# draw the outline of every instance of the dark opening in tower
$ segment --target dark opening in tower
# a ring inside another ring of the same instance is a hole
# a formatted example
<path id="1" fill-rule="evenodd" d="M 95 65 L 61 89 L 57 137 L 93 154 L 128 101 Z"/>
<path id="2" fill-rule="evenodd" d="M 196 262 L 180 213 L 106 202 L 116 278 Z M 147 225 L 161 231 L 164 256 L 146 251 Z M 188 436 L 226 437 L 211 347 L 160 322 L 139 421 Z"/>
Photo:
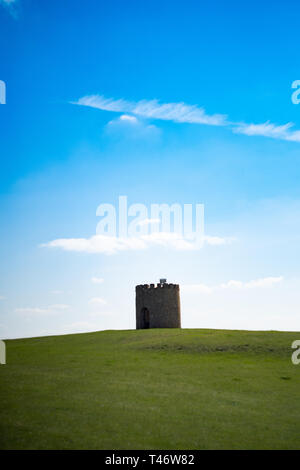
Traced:
<path id="1" fill-rule="evenodd" d="M 150 313 L 148 309 L 147 308 L 143 308 L 141 314 L 142 312 L 142 315 L 144 326 L 143 328 L 145 329 L 149 329 L 150 327 Z"/>

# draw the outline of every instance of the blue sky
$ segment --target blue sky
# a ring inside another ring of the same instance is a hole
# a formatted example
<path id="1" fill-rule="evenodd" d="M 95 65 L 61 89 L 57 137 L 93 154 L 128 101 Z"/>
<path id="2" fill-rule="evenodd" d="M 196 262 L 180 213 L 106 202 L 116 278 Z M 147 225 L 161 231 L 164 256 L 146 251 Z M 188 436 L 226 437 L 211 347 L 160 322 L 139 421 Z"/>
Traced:
<path id="1" fill-rule="evenodd" d="M 1 168 L 0 179 L 1 240 L 0 309 L 0 336 L 4 338 L 135 327 L 134 286 L 139 283 L 156 282 L 161 276 L 181 285 L 183 327 L 195 327 L 300 330 L 299 271 L 300 186 L 300 106 L 292 103 L 292 83 L 300 77 L 297 52 L 300 7 L 295 1 L 253 2 L 248 5 L 235 1 L 140 1 L 58 0 L 1 0 L 0 5 L 0 78 L 7 86 L 6 105 L 0 105 Z M 96 232 L 96 210 L 100 203 L 117 204 L 119 195 L 127 195 L 129 203 L 205 204 L 205 233 L 220 240 L 219 244 L 206 243 L 201 249 L 187 251 L 165 246 L 148 246 L 144 249 L 123 250 L 111 255 L 70 249 L 70 240 L 84 239 L 87 246 Z M 66 240 L 64 247 L 54 248 L 48 244 L 59 239 Z"/>

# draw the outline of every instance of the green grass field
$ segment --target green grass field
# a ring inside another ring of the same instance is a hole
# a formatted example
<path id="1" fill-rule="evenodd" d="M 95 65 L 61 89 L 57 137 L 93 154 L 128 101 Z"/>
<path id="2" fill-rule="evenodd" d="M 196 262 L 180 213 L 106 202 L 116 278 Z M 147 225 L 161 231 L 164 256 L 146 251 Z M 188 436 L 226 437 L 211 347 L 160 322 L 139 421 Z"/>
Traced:
<path id="1" fill-rule="evenodd" d="M 258 332 L 188 329 L 158 329 L 133 331 L 106 331 L 94 333 L 7 341 L 7 365 L 0 365 L 0 449 L 300 449 L 300 367 L 291 363 L 291 341 L 300 338 L 300 333 L 278 332 Z"/>

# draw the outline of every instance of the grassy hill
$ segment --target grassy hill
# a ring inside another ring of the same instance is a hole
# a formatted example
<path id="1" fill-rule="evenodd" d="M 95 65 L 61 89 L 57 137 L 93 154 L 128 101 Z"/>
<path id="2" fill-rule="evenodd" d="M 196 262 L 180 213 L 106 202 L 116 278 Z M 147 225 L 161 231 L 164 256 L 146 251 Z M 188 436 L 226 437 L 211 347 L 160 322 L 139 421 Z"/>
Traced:
<path id="1" fill-rule="evenodd" d="M 300 367 L 291 363 L 291 341 L 300 338 L 300 333 L 231 331 L 188 329 L 158 329 L 133 331 L 108 331 L 84 334 L 7 341 L 7 365 L 0 366 L 0 448 L 37 449 L 261 449 L 300 449 Z"/>

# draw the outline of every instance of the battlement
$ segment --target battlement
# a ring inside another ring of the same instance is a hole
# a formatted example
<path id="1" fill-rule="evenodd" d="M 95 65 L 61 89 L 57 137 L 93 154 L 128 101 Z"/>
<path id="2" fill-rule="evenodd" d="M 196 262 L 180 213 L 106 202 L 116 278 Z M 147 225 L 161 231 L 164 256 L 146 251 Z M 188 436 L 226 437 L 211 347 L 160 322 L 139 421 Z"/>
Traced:
<path id="1" fill-rule="evenodd" d="M 137 285 L 136 287 L 136 291 L 141 290 L 148 290 L 167 289 L 175 289 L 179 290 L 179 286 L 178 284 L 166 283 L 158 283 L 156 284 L 151 284 Z"/>

